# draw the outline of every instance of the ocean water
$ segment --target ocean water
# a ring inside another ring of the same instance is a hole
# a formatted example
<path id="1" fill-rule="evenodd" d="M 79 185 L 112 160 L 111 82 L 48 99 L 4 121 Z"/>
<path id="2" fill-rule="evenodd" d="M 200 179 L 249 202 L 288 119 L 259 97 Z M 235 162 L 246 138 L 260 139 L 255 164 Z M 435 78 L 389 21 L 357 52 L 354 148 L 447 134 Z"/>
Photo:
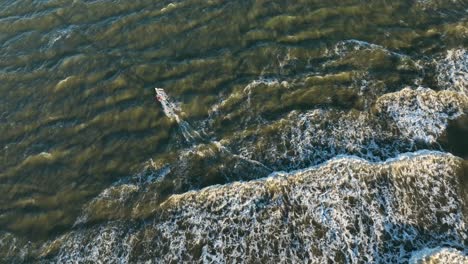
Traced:
<path id="1" fill-rule="evenodd" d="M 0 0 L 0 263 L 468 263 L 468 2 L 461 0 L 364 1 L 360 0 L 237 1 L 207 0 L 166 1 Z"/>

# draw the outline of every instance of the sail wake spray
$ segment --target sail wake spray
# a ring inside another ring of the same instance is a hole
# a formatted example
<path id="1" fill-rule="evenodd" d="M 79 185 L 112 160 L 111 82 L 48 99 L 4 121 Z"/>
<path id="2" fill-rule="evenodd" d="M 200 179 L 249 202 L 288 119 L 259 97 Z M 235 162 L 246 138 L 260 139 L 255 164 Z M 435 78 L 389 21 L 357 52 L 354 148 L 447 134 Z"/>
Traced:
<path id="1" fill-rule="evenodd" d="M 182 112 L 180 108 L 175 102 L 173 102 L 162 88 L 155 88 L 156 95 L 155 99 L 161 103 L 164 112 L 166 116 L 173 120 L 177 122 L 186 141 L 191 144 L 194 144 L 202 142 L 209 142 L 209 140 L 205 140 L 198 132 L 191 127 L 189 123 L 181 119 L 178 113 Z M 256 166 L 260 166 L 270 172 L 274 171 L 265 165 L 258 161 L 247 158 L 243 156 L 232 153 L 232 152 L 218 142 L 214 142 L 215 146 L 220 150 L 230 154 L 237 158 L 244 160 Z"/>
<path id="2" fill-rule="evenodd" d="M 181 119 L 177 113 L 180 113 L 181 111 L 180 107 L 170 99 L 164 90 L 160 88 L 155 88 L 156 95 L 155 99 L 161 103 L 164 112 L 166 116 L 173 120 L 177 122 L 181 130 L 181 132 L 185 139 L 189 143 L 195 143 L 200 140 L 203 140 L 199 133 L 192 128 L 187 122 Z"/>

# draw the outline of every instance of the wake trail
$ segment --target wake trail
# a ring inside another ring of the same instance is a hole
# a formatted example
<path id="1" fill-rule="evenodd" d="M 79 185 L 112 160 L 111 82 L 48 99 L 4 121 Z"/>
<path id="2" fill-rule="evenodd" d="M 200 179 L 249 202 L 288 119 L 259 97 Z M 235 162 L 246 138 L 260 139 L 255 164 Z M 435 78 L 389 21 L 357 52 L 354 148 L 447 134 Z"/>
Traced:
<path id="1" fill-rule="evenodd" d="M 171 119 L 176 121 L 178 123 L 181 133 L 186 141 L 190 144 L 193 145 L 201 143 L 212 143 L 216 145 L 220 150 L 225 152 L 232 156 L 243 160 L 247 162 L 263 168 L 271 172 L 274 170 L 260 162 L 255 160 L 252 160 L 243 156 L 233 153 L 219 142 L 218 141 L 214 142 L 206 139 L 201 136 L 197 131 L 192 128 L 188 122 L 180 118 L 179 114 L 181 111 L 180 107 L 172 100 L 162 88 L 155 88 L 156 95 L 155 99 L 160 102 L 161 105 L 166 116 Z"/>
<path id="2" fill-rule="evenodd" d="M 204 141 L 204 140 L 197 131 L 192 128 L 189 123 L 181 119 L 177 113 L 181 112 L 180 107 L 174 102 L 168 96 L 163 89 L 159 88 L 155 88 L 156 95 L 155 99 L 159 101 L 161 105 L 166 116 L 173 120 L 175 120 L 178 124 L 182 134 L 186 141 L 190 144 L 195 144 L 199 141 Z"/>

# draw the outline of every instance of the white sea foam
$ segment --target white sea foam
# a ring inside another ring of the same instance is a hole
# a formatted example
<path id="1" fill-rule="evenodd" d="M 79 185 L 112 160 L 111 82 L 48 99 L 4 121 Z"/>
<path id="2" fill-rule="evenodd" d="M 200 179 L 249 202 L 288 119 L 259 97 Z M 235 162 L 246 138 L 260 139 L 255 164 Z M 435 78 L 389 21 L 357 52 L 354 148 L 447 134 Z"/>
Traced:
<path id="1" fill-rule="evenodd" d="M 147 167 L 141 172 L 132 177 L 125 177 L 102 191 L 99 195 L 83 206 L 82 212 L 73 225 L 77 226 L 103 219 L 113 219 L 132 218 L 141 213 L 151 203 L 159 203 L 163 197 L 159 191 L 159 186 L 172 185 L 171 192 L 178 193 L 199 188 L 203 178 L 209 174 L 217 176 L 213 180 L 220 182 L 229 182 L 241 180 L 250 180 L 266 176 L 271 173 L 272 169 L 257 161 L 238 155 L 234 154 L 217 141 L 211 143 L 195 145 L 187 149 L 179 151 L 177 160 L 170 164 L 158 167 L 154 165 Z"/>
<path id="2" fill-rule="evenodd" d="M 438 138 L 446 129 L 449 120 L 453 120 L 464 114 L 468 108 L 468 97 L 451 92 L 442 91 L 438 92 L 429 89 L 420 87 L 415 90 L 407 88 L 395 93 L 387 94 L 379 98 L 376 103 L 376 107 L 379 112 L 392 120 L 403 136 L 414 141 L 418 140 L 430 143 L 434 143 Z"/>
<path id="3" fill-rule="evenodd" d="M 452 248 L 438 247 L 434 248 L 426 248 L 414 253 L 409 262 L 411 264 L 417 264 L 422 263 L 420 264 L 443 263 L 464 264 L 468 263 L 468 257 L 460 251 Z"/>
<path id="4" fill-rule="evenodd" d="M 436 10 L 450 3 L 450 8 L 455 10 L 456 9 L 456 5 L 460 5 L 459 7 L 462 9 L 458 10 L 464 12 L 462 11 L 468 12 L 468 10 L 462 8 L 466 8 L 466 2 L 463 1 L 465 0 L 445 0 L 441 1 L 433 0 L 415 0 L 416 4 L 424 10 L 429 9 L 434 9 Z M 455 8 L 454 6 L 455 3 Z"/>
<path id="5" fill-rule="evenodd" d="M 56 31 L 51 34 L 50 39 L 48 43 L 48 47 L 52 47 L 58 43 L 60 43 L 60 42 L 68 39 L 71 37 L 74 30 L 77 30 L 77 26 L 76 26 L 73 25 L 66 28 L 62 29 Z"/>
<path id="6" fill-rule="evenodd" d="M 15 255 L 19 253 L 18 239 L 13 235 L 11 233 L 1 232 L 0 235 L 0 256 L 2 256 L 7 259 L 9 258 L 13 258 Z"/>
<path id="7" fill-rule="evenodd" d="M 128 202 L 133 196 L 137 195 L 141 188 L 138 184 L 130 183 L 125 183 L 121 184 L 116 184 L 106 189 L 84 207 L 83 212 L 77 219 L 73 225 L 76 226 L 88 222 L 94 214 L 93 210 L 99 210 L 99 215 L 107 217 L 107 219 L 112 218 L 111 216 L 122 217 L 121 216 L 129 213 L 124 211 L 130 211 L 133 209 L 126 207 Z"/>
<path id="8" fill-rule="evenodd" d="M 160 10 L 163 13 L 165 13 L 173 10 L 180 6 L 180 4 L 178 3 L 170 3 L 164 7 Z"/>
<path id="9" fill-rule="evenodd" d="M 245 139 L 235 139 L 230 146 L 242 155 L 259 161 L 280 170 L 288 170 L 302 168 L 323 162 L 338 155 L 348 154 L 355 155 L 373 161 L 378 161 L 395 156 L 402 152 L 415 150 L 408 141 L 398 139 L 391 131 L 386 129 L 381 122 L 370 113 L 355 111 L 350 112 L 318 109 L 303 113 L 293 112 L 283 119 L 262 128 L 258 133 L 262 134 L 263 129 L 269 131 L 269 137 L 254 136 L 255 143 Z M 238 140 L 243 144 L 237 144 Z"/>
<path id="10" fill-rule="evenodd" d="M 406 262 L 417 257 L 418 251 L 427 248 L 445 247 L 463 249 L 467 236 L 459 178 L 461 160 L 449 154 L 427 151 L 407 155 L 384 162 L 372 163 L 359 158 L 345 157 L 334 159 L 320 166 L 291 173 L 278 173 L 261 180 L 210 187 L 173 196 L 163 203 L 153 219 L 138 224 L 113 222 L 101 226 L 76 230 L 42 247 L 44 258 L 55 262 L 76 261 L 112 261 L 160 263 L 179 262 L 244 262 L 249 263 L 259 261 L 285 263 L 305 261 L 311 263 L 338 262 L 359 263 L 363 262 L 384 263 Z"/>
<path id="11" fill-rule="evenodd" d="M 246 85 L 243 91 L 245 95 L 246 93 L 247 95 L 247 107 L 251 107 L 251 98 L 252 90 L 262 85 L 269 87 L 282 85 L 286 87 L 288 86 L 288 83 L 285 81 L 280 82 L 279 80 L 272 78 L 261 78 L 253 81 Z"/>
<path id="12" fill-rule="evenodd" d="M 338 155 L 349 154 L 358 156 L 371 161 L 379 161 L 394 157 L 401 153 L 417 150 L 421 148 L 440 149 L 438 141 L 445 133 L 449 121 L 459 117 L 468 111 L 468 98 L 462 94 L 450 91 L 434 91 L 430 89 L 421 87 L 414 89 L 406 88 L 394 93 L 385 94 L 377 99 L 373 106 L 374 111 L 359 111 L 355 110 L 347 111 L 328 109 L 316 109 L 301 113 L 293 111 L 287 116 L 279 120 L 266 125 L 260 124 L 256 132 L 234 138 L 228 145 L 238 153 L 245 157 L 259 161 L 278 170 L 287 170 L 300 168 L 321 163 Z M 261 136 L 268 130 L 268 137 Z"/>
<path id="13" fill-rule="evenodd" d="M 97 263 L 129 263 L 130 253 L 132 249 L 131 244 L 134 244 L 136 238 L 132 235 L 127 235 L 129 229 L 111 223 L 105 226 L 92 229 L 87 232 L 72 232 L 61 237 L 57 240 L 46 244 L 42 247 L 42 255 L 51 254 L 50 250 L 52 250 L 56 244 L 60 244 L 61 248 L 56 258 L 54 259 L 54 263 L 84 263 L 88 262 Z"/>
<path id="14" fill-rule="evenodd" d="M 399 53 L 389 50 L 382 46 L 364 41 L 353 39 L 349 39 L 351 40 L 340 41 L 336 44 L 333 50 L 336 55 L 342 55 L 354 50 L 354 51 L 363 50 L 380 50 L 388 54 L 403 58 L 408 58 L 408 56 L 404 54 Z"/>
<path id="15" fill-rule="evenodd" d="M 443 88 L 449 90 L 458 92 L 464 94 L 468 97 L 468 53 L 466 49 L 452 49 L 447 51 L 446 57 L 437 62 L 437 66 L 436 69 L 438 73 L 437 77 L 438 85 Z"/>
<path id="16" fill-rule="evenodd" d="M 262 106 L 257 102 L 253 101 L 256 94 L 269 94 L 268 88 L 277 87 L 285 88 L 285 90 L 290 88 L 290 82 L 286 80 L 281 80 L 274 78 L 259 77 L 259 78 L 252 81 L 245 85 L 245 87 L 241 90 L 234 91 L 230 94 L 211 107 L 209 111 L 209 119 L 205 121 L 205 126 L 209 126 L 216 118 L 222 118 L 227 119 L 241 111 L 246 113 L 243 116 L 244 120 L 242 121 L 248 123 L 263 122 L 262 117 L 257 114 L 258 106 Z M 236 105 L 236 109 L 231 109 L 233 103 Z M 239 127 L 243 127 L 241 123 Z"/>

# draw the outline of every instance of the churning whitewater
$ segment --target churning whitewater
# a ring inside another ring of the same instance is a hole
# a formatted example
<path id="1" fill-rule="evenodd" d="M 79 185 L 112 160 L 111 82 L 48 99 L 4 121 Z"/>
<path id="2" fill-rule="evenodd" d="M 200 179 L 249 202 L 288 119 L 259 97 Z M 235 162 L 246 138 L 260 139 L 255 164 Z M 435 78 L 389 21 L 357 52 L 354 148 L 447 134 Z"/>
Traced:
<path id="1" fill-rule="evenodd" d="M 143 186 L 136 184 L 122 184 L 108 191 L 107 197 L 101 196 L 100 207 L 131 207 L 127 220 L 134 222 L 130 226 L 121 221 L 116 221 L 94 228 L 81 228 L 45 245 L 42 249 L 42 254 L 53 256 L 51 260 L 62 263 L 73 260 L 84 262 L 95 260 L 98 255 L 103 262 L 214 262 L 246 262 L 251 263 L 273 261 L 281 263 L 306 262 L 314 263 L 335 262 L 383 262 L 390 263 L 420 260 L 436 255 L 444 255 L 448 259 L 468 261 L 459 250 L 463 250 L 468 235 L 464 215 L 464 190 L 459 187 L 464 176 L 462 159 L 440 152 L 422 151 L 410 154 L 404 154 L 384 162 L 372 163 L 356 157 L 348 156 L 333 159 L 322 165 L 288 173 L 279 172 L 259 180 L 214 186 L 173 196 L 162 203 L 145 222 L 132 221 L 144 210 L 145 197 L 135 193 Z M 438 247 L 449 249 L 444 251 L 427 252 Z M 119 203 L 115 199 L 127 200 Z M 88 246 L 80 247 L 84 242 Z"/>

